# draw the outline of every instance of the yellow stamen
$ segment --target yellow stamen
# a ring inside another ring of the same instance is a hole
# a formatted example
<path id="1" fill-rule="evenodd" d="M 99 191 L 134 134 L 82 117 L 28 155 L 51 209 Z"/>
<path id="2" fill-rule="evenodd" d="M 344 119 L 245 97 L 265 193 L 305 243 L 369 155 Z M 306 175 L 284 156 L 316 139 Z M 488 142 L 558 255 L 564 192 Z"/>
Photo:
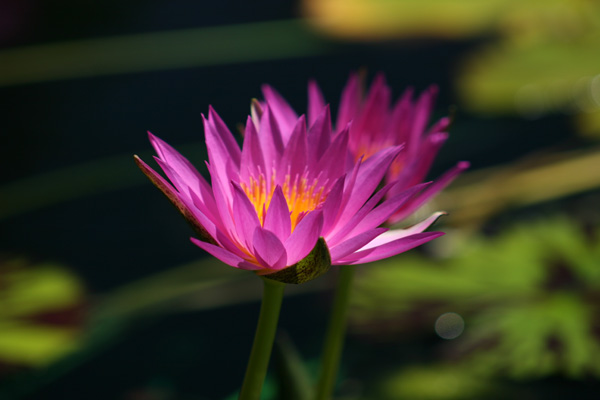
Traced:
<path id="1" fill-rule="evenodd" d="M 319 185 L 319 180 L 316 178 L 309 182 L 305 175 L 300 176 L 296 174 L 293 178 L 287 173 L 281 186 L 290 214 L 292 232 L 298 223 L 306 213 L 316 209 L 322 205 L 326 198 L 328 193 L 325 192 L 325 185 Z M 263 173 L 257 179 L 251 176 L 248 183 L 242 183 L 241 186 L 254 206 L 260 221 L 264 226 L 265 212 L 269 207 L 276 185 L 276 178 L 274 171 L 268 185 Z"/>

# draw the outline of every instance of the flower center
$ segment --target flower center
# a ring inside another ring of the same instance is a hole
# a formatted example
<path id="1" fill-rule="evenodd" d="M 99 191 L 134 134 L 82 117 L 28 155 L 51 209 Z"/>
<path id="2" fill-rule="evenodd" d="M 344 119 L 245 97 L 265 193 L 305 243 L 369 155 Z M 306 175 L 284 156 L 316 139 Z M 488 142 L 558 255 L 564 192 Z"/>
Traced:
<path id="1" fill-rule="evenodd" d="M 275 173 L 273 173 L 270 180 L 265 179 L 263 173 L 256 179 L 251 176 L 248 184 L 242 183 L 241 186 L 254 206 L 260 221 L 264 226 L 265 217 L 271 201 L 276 185 L 280 183 L 290 214 L 292 232 L 306 213 L 307 213 L 320 207 L 325 200 L 329 191 L 325 184 L 319 184 L 318 177 L 311 180 L 307 179 L 306 174 L 300 175 L 295 175 L 293 179 L 288 173 L 282 183 L 277 182 Z"/>

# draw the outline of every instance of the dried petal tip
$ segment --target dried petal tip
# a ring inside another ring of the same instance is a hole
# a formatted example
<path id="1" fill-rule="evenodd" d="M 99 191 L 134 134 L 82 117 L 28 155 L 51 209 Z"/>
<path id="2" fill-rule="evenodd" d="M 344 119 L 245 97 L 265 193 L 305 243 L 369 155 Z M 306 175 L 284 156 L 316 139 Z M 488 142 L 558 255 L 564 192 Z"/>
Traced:
<path id="1" fill-rule="evenodd" d="M 251 115 L 252 119 L 256 121 L 260 121 L 260 117 L 261 118 L 264 111 L 262 106 L 259 100 L 255 98 L 254 97 L 251 101 Z"/>
<path id="2" fill-rule="evenodd" d="M 266 275 L 262 277 L 284 283 L 297 284 L 305 283 L 322 275 L 328 271 L 331 265 L 331 257 L 325 241 L 321 236 L 318 240 L 312 251 L 303 259 L 297 263 L 280 271 Z"/>

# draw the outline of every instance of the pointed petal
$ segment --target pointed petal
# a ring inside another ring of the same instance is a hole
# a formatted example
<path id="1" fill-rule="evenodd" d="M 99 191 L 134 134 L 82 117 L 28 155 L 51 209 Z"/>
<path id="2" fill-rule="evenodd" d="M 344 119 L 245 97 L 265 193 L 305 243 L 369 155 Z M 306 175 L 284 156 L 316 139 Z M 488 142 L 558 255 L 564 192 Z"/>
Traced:
<path id="1" fill-rule="evenodd" d="M 322 156 L 329 147 L 331 143 L 333 133 L 331 123 L 330 106 L 326 105 L 317 116 L 315 121 L 310 123 L 310 127 L 307 135 L 309 144 L 310 142 L 309 153 L 309 168 L 316 168 L 316 162 L 321 159 Z"/>
<path id="2" fill-rule="evenodd" d="M 387 185 L 378 191 L 362 206 L 360 210 L 353 215 L 349 219 L 345 218 L 347 222 L 343 223 L 338 222 L 338 228 L 326 236 L 329 244 L 332 246 L 336 245 L 341 241 L 348 237 L 351 231 L 355 229 L 359 222 L 363 221 L 368 213 L 372 211 L 375 207 L 391 189 L 396 184 L 392 183 Z"/>
<path id="3" fill-rule="evenodd" d="M 446 214 L 445 212 L 436 212 L 424 220 L 412 226 L 405 229 L 398 229 L 390 230 L 381 235 L 375 239 L 367 245 L 361 250 L 365 250 L 385 244 L 401 238 L 410 236 L 424 231 L 432 225 L 436 221 L 442 216 Z"/>
<path id="4" fill-rule="evenodd" d="M 422 232 L 390 242 L 375 248 L 371 248 L 354 253 L 343 259 L 333 262 L 334 265 L 362 264 L 371 262 L 396 255 L 409 250 L 443 235 L 443 232 Z"/>
<path id="5" fill-rule="evenodd" d="M 401 150 L 401 145 L 384 149 L 372 156 L 359 166 L 359 168 L 355 183 L 349 196 L 348 201 L 343 210 L 339 223 L 344 224 L 359 210 L 373 193 L 381 181 L 385 173 L 388 169 L 391 163 Z"/>
<path id="6" fill-rule="evenodd" d="M 241 153 L 239 145 L 232 134 L 223 121 L 213 108 L 209 105 L 209 112 L 208 123 L 212 129 L 218 136 L 223 145 L 226 149 L 235 164 L 239 166 L 240 161 L 241 157 Z"/>
<path id="7" fill-rule="evenodd" d="M 195 238 L 190 238 L 193 243 L 226 264 L 237 268 L 249 270 L 258 270 L 262 268 L 257 265 L 253 265 L 242 258 L 220 247 L 204 242 L 200 241 Z"/>
<path id="8" fill-rule="evenodd" d="M 203 177 L 199 176 L 199 179 L 196 181 L 197 187 L 189 187 L 184 180 L 174 169 L 159 158 L 155 156 L 155 160 L 163 170 L 169 179 L 174 185 L 180 196 L 189 201 L 199 210 L 213 221 L 217 215 L 218 217 L 218 211 L 215 204 L 211 187 L 205 180 Z"/>
<path id="9" fill-rule="evenodd" d="M 296 125 L 290 138 L 284 149 L 283 155 L 277 168 L 278 171 L 288 174 L 292 177 L 298 175 L 302 175 L 307 166 L 307 139 L 305 118 L 303 114 L 297 121 Z"/>
<path id="10" fill-rule="evenodd" d="M 430 182 L 417 185 L 384 201 L 378 205 L 363 218 L 354 223 L 354 227 L 347 236 L 352 236 L 364 231 L 373 229 L 383 224 L 401 207 L 413 198 L 414 195 L 422 190 L 430 184 Z M 350 225 L 352 221 L 347 224 Z"/>
<path id="11" fill-rule="evenodd" d="M 396 103 L 393 109 L 390 119 L 389 132 L 394 132 L 394 138 L 393 143 L 397 144 L 404 143 L 411 145 L 407 142 L 410 140 L 410 129 L 412 125 L 413 115 L 413 110 L 412 99 L 414 91 L 412 87 L 408 87 L 404 92 L 400 99 Z"/>
<path id="12" fill-rule="evenodd" d="M 221 230 L 229 234 L 235 231 L 232 209 L 233 209 L 233 201 L 232 203 L 233 196 L 230 182 L 223 185 L 222 180 L 218 178 L 211 165 L 206 163 L 208 169 L 211 177 L 212 189 L 213 195 L 218 212 L 220 224 L 215 221 Z"/>
<path id="13" fill-rule="evenodd" d="M 424 133 L 430 117 L 438 91 L 437 86 L 432 85 L 419 96 L 416 103 L 414 111 L 414 116 L 412 128 L 410 135 L 411 144 L 407 149 L 411 157 L 415 156 L 418 151 L 418 146 L 413 146 L 412 143 L 416 144 L 420 142 L 420 138 Z"/>
<path id="14" fill-rule="evenodd" d="M 353 142 L 371 141 L 378 143 L 383 139 L 380 135 L 387 135 L 389 132 L 384 131 L 384 125 L 387 121 L 387 116 L 390 104 L 391 92 L 390 88 L 386 84 L 384 75 L 380 73 L 375 78 L 371 86 L 360 112 L 353 122 L 351 130 L 351 137 Z"/>
<path id="15" fill-rule="evenodd" d="M 296 113 L 279 93 L 269 85 L 263 85 L 262 88 L 263 94 L 268 105 L 279 126 L 284 145 L 287 143 L 298 118 Z"/>
<path id="16" fill-rule="evenodd" d="M 432 164 L 437 154 L 442 146 L 448 138 L 448 134 L 444 132 L 437 132 L 429 135 L 418 144 L 419 150 L 411 156 L 408 152 L 403 152 L 404 159 L 400 160 L 400 156 L 395 162 L 405 163 L 399 169 L 397 165 L 393 165 L 387 179 L 399 181 L 399 186 L 406 187 L 412 186 L 423 181 L 427 175 Z"/>
<path id="17" fill-rule="evenodd" d="M 189 187 L 196 188 L 199 180 L 204 179 L 201 175 L 191 163 L 175 149 L 161 139 L 149 132 L 148 133 L 149 139 L 152 145 L 161 159 L 174 170 L 177 171 L 182 181 Z"/>
<path id="18" fill-rule="evenodd" d="M 428 201 L 430 200 L 452 182 L 456 177 L 470 166 L 470 162 L 462 161 L 457 164 L 457 165 L 446 172 L 431 185 L 427 188 L 403 208 L 402 208 L 390 218 L 390 223 L 395 223 L 405 218 L 419 208 Z"/>
<path id="19" fill-rule="evenodd" d="M 265 171 L 264 159 L 254 123 L 252 121 L 251 117 L 248 117 L 244 136 L 243 148 L 241 156 L 240 173 L 241 181 L 248 182 L 250 176 L 258 177 L 260 173 Z"/>
<path id="20" fill-rule="evenodd" d="M 452 121 L 450 117 L 443 117 L 438 121 L 428 130 L 428 134 L 432 134 L 442 132 L 446 132 L 449 128 Z"/>
<path id="21" fill-rule="evenodd" d="M 336 136 L 334 140 L 318 162 L 316 169 L 318 171 L 323 171 L 326 177 L 333 177 L 335 179 L 343 174 L 346 169 L 346 160 L 349 155 L 348 147 L 349 133 L 348 129 L 346 128 Z"/>
<path id="22" fill-rule="evenodd" d="M 358 112 L 361 101 L 361 88 L 359 75 L 353 72 L 350 76 L 341 96 L 339 109 L 336 124 L 336 129 L 340 131 L 345 128 Z"/>
<path id="23" fill-rule="evenodd" d="M 305 257 L 313 248 L 321 233 L 323 222 L 323 216 L 321 211 L 312 211 L 305 216 L 298 224 L 292 233 L 284 243 L 288 257 L 288 264 L 294 264 Z"/>
<path id="24" fill-rule="evenodd" d="M 266 268 L 275 270 L 279 270 L 286 267 L 287 256 L 286 251 L 282 243 L 274 233 L 260 227 L 257 227 L 254 232 L 253 241 L 254 254 L 259 262 Z"/>
<path id="25" fill-rule="evenodd" d="M 351 171 L 347 174 L 345 176 L 343 192 L 341 201 L 339 205 L 339 211 L 336 218 L 333 223 L 329 232 L 327 232 L 328 242 L 330 239 L 328 238 L 335 234 L 339 229 L 343 227 L 350 216 L 344 215 L 344 211 L 346 207 L 350 200 L 351 195 L 354 189 L 359 170 L 362 163 L 362 158 L 357 162 L 356 162 Z M 339 221 L 344 218 L 344 221 Z"/>
<path id="26" fill-rule="evenodd" d="M 284 147 L 280 130 L 269 107 L 265 106 L 262 115 L 258 132 L 258 138 L 260 142 L 266 170 L 265 173 L 270 173 L 272 168 L 275 168 L 283 152 Z"/>
<path id="27" fill-rule="evenodd" d="M 254 205 L 251 203 L 243 189 L 237 184 L 233 182 L 233 214 L 236 232 L 241 243 L 245 244 L 247 249 L 252 249 L 251 245 L 255 230 L 260 224 Z"/>
<path id="28" fill-rule="evenodd" d="M 264 228 L 274 233 L 280 241 L 284 242 L 290 235 L 291 231 L 291 226 L 290 211 L 281 187 L 277 185 L 273 193 L 265 219 Z"/>
<path id="29" fill-rule="evenodd" d="M 221 179 L 226 181 L 230 180 L 225 177 L 227 164 L 234 162 L 239 171 L 241 157 L 241 152 L 236 143 L 235 147 L 228 146 L 221 136 L 222 134 L 231 136 L 231 133 L 226 128 L 226 133 L 223 132 L 215 126 L 215 122 L 210 115 L 208 120 L 202 115 L 205 134 L 205 140 L 207 148 L 209 163 L 213 166 Z M 239 156 L 235 153 L 240 153 Z"/>
<path id="30" fill-rule="evenodd" d="M 308 84 L 308 110 L 307 114 L 308 118 L 308 125 L 311 126 L 321 114 L 325 106 L 325 102 L 324 97 L 318 85 L 315 80 L 310 80 Z"/>
<path id="31" fill-rule="evenodd" d="M 335 182 L 328 195 L 321 209 L 322 211 L 324 220 L 323 225 L 322 236 L 326 237 L 335 223 L 340 210 L 340 206 L 342 199 L 345 180 L 345 174 Z"/>
<path id="32" fill-rule="evenodd" d="M 360 249 L 367 244 L 380 235 L 388 230 L 387 228 L 376 228 L 371 230 L 365 231 L 351 238 L 346 240 L 339 244 L 335 246 L 331 247 L 330 251 L 332 259 L 335 263 L 335 260 L 341 259 L 354 252 Z"/>

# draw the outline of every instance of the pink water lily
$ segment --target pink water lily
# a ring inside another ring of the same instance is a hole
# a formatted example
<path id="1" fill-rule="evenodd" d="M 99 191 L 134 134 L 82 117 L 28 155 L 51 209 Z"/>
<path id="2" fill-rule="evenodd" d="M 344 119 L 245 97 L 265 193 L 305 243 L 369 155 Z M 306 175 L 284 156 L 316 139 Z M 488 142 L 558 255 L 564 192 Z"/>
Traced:
<path id="1" fill-rule="evenodd" d="M 441 236 L 442 232 L 422 232 L 442 214 L 438 213 L 407 229 L 390 230 L 380 226 L 429 185 L 425 183 L 397 190 L 398 183 L 392 182 L 377 190 L 384 176 L 404 149 L 400 146 L 390 146 L 377 150 L 367 158 L 354 159 L 348 150 L 351 132 L 347 127 L 337 132 L 333 131 L 328 107 L 311 108 L 308 125 L 304 116 L 298 117 L 276 93 L 267 88 L 266 102 L 254 104 L 252 116 L 246 122 L 242 149 L 216 112 L 210 107 L 207 118 L 203 117 L 208 159 L 209 183 L 186 158 L 156 136 L 149 134 L 150 140 L 159 157 L 155 158 L 169 182 L 136 156 L 137 165 L 173 203 L 196 229 L 200 238 L 191 238 L 195 244 L 225 263 L 237 268 L 256 271 L 260 275 L 274 274 L 307 259 L 321 242 L 326 246 L 327 260 L 334 265 L 366 263 L 395 255 Z"/>
<path id="2" fill-rule="evenodd" d="M 399 145 L 403 146 L 391 164 L 384 178 L 385 183 L 396 183 L 387 196 L 392 196 L 424 181 L 439 150 L 448 138 L 447 131 L 451 122 L 449 117 L 444 117 L 428 128 L 438 88 L 432 85 L 413 100 L 413 89 L 407 89 L 401 97 L 392 105 L 391 89 L 386 83 L 384 75 L 378 73 L 365 97 L 363 93 L 363 84 L 360 74 L 352 73 L 342 93 L 335 126 L 336 132 L 340 132 L 349 126 L 349 148 L 354 160 L 368 159 L 383 149 Z M 395 223 L 407 217 L 450 183 L 460 173 L 469 167 L 469 163 L 462 161 L 445 173 L 432 184 L 417 193 L 393 214 L 388 222 Z M 314 123 L 325 104 L 323 95 L 315 82 L 309 82 L 308 123 Z M 293 110 L 286 104 L 282 104 L 279 116 L 283 124 L 291 125 L 297 117 Z M 284 101 L 271 87 L 263 87 L 263 93 L 268 100 L 277 98 L 280 103 Z"/>

